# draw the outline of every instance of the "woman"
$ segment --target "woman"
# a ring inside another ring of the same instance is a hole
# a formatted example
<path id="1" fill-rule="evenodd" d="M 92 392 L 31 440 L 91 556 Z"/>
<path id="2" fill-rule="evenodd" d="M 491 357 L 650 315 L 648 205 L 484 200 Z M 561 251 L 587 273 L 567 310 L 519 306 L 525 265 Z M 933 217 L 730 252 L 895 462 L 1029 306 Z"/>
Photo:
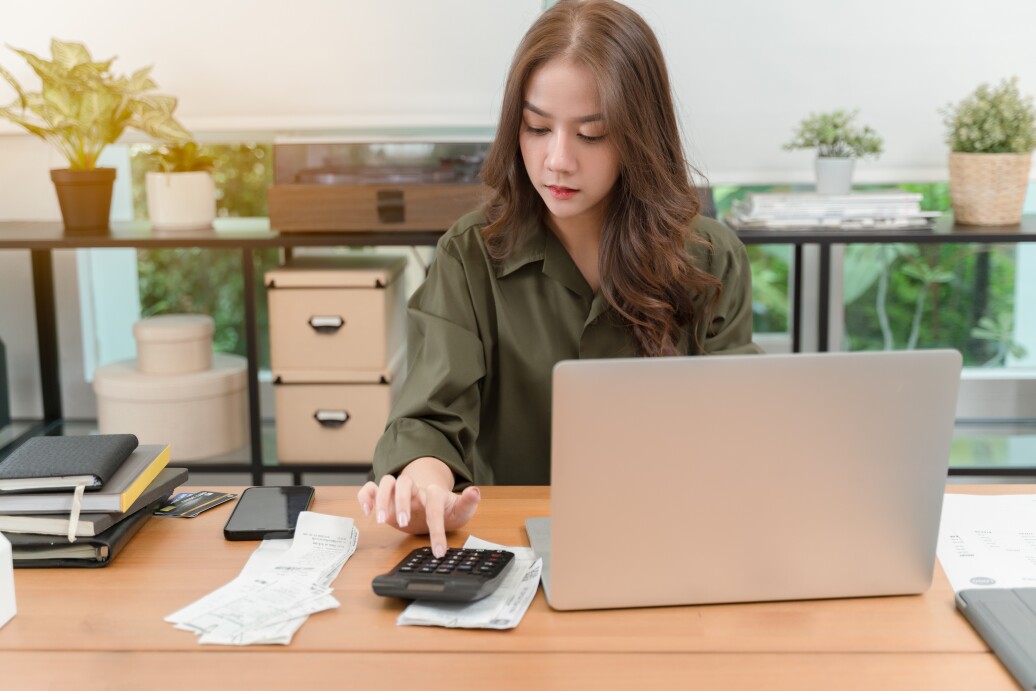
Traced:
<path id="1" fill-rule="evenodd" d="M 374 456 L 375 477 L 357 495 L 364 512 L 410 533 L 430 533 L 433 552 L 440 557 L 446 550 L 445 532 L 467 523 L 480 501 L 477 484 L 549 484 L 551 369 L 562 359 L 756 352 L 751 340 L 751 278 L 744 247 L 726 227 L 702 217 L 683 154 L 663 56 L 652 31 L 634 11 L 611 0 L 561 1 L 539 17 L 520 43 L 508 77 L 497 134 L 481 173 L 492 194 L 482 210 L 463 217 L 441 239 L 427 280 L 414 295 L 408 308 L 408 376 Z"/>

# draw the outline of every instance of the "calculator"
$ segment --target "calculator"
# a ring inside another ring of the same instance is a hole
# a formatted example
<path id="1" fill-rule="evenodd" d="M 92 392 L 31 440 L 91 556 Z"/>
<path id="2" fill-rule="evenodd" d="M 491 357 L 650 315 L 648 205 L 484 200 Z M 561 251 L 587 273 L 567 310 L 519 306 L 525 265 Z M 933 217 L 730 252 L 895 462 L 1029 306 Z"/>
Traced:
<path id="1" fill-rule="evenodd" d="M 458 602 L 469 602 L 481 599 L 495 591 L 514 562 L 514 553 L 506 550 L 466 549 L 450 548 L 442 558 L 435 558 L 430 547 L 423 547 L 412 551 L 390 571 L 374 578 L 372 585 L 375 594 L 418 600 L 428 600 Z"/>

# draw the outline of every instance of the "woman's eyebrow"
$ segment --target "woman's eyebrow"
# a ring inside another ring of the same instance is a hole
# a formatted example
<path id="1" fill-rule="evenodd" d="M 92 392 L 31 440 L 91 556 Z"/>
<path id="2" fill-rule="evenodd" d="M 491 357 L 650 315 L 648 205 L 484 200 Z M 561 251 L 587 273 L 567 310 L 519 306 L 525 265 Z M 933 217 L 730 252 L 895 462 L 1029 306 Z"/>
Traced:
<path id="1" fill-rule="evenodd" d="M 528 110 L 544 118 L 552 119 L 553 116 L 527 101 L 523 101 L 523 107 Z M 576 122 L 583 123 L 595 122 L 603 120 L 603 115 L 599 113 L 589 115 L 580 117 L 575 119 Z"/>

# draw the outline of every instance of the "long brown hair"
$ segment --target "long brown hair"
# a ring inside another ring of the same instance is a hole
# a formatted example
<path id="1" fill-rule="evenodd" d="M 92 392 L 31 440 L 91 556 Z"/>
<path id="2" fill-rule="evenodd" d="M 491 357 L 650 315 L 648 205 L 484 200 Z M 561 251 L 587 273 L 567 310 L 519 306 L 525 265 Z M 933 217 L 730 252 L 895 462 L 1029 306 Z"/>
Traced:
<path id="1" fill-rule="evenodd" d="M 597 84 L 606 133 L 619 154 L 620 174 L 610 198 L 601 237 L 599 264 L 602 295 L 631 330 L 639 355 L 675 355 L 682 330 L 690 323 L 696 349 L 703 352 L 703 334 L 721 291 L 721 281 L 696 266 L 684 247 L 687 240 L 709 247 L 707 241 L 689 229 L 701 206 L 690 180 L 690 167 L 684 156 L 663 53 L 651 29 L 636 12 L 613 0 L 562 0 L 541 15 L 526 34 L 516 51 L 505 88 L 499 127 L 482 169 L 482 179 L 492 191 L 484 207 L 487 223 L 482 232 L 491 259 L 499 262 L 526 241 L 522 231 L 530 217 L 542 216 L 546 208 L 526 174 L 519 146 L 525 86 L 534 71 L 552 59 L 567 58 L 589 69 Z"/>

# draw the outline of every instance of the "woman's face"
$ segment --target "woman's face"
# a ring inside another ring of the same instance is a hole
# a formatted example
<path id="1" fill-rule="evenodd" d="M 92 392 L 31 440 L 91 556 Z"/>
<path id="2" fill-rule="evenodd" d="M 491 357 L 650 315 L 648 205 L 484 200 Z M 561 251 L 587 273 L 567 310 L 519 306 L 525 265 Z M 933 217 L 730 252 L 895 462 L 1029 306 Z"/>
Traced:
<path id="1" fill-rule="evenodd" d="M 619 156 L 604 127 L 596 85 L 587 69 L 564 59 L 554 59 L 534 71 L 526 85 L 523 108 L 523 122 L 519 138 L 520 148 L 528 176 L 546 205 L 550 215 L 559 225 L 589 222 L 602 226 L 608 198 L 619 176 Z"/>

